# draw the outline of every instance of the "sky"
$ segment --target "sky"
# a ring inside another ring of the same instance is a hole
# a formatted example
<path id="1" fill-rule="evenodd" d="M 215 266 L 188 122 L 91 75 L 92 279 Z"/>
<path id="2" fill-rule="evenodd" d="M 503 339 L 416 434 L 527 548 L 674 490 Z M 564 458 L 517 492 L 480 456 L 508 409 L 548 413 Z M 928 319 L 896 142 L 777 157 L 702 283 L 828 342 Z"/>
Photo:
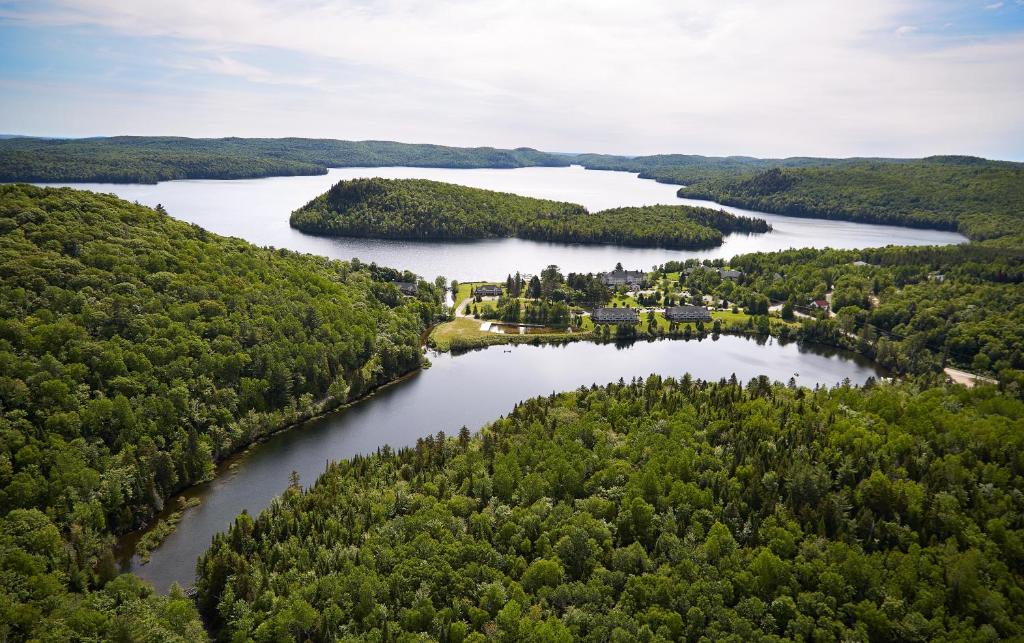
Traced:
<path id="1" fill-rule="evenodd" d="M 932 154 L 968 154 L 1024 161 L 1024 0 L 629 0 L 30 0 L 0 0 L 0 133 L 53 136 L 138 135 L 309 137 L 394 140 L 466 146 L 533 147 L 549 151 L 629 154 L 676 153 L 761 156 L 924 156 Z"/>

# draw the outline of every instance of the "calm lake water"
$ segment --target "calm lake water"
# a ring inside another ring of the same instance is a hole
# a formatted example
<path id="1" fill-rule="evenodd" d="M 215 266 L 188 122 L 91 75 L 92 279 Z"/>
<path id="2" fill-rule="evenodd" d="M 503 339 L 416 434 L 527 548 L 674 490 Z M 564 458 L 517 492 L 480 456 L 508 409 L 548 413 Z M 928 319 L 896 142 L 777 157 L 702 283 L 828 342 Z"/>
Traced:
<path id="1" fill-rule="evenodd" d="M 150 563 L 139 566 L 136 560 L 121 561 L 126 567 L 164 591 L 175 581 L 185 586 L 193 582 L 195 561 L 209 545 L 212 535 L 227 528 L 243 509 L 254 515 L 286 488 L 291 471 L 299 472 L 303 485 L 311 485 L 324 470 L 327 461 L 375 452 L 383 443 L 398 447 L 414 444 L 417 438 L 440 431 L 453 435 L 464 425 L 474 430 L 512 409 L 517 402 L 530 397 L 652 374 L 681 377 L 686 371 L 696 378 L 715 380 L 735 375 L 742 381 L 763 374 L 781 382 L 793 377 L 802 385 L 834 385 L 847 378 L 856 384 L 883 374 L 873 363 L 852 354 L 820 348 L 722 335 L 719 339 L 640 341 L 627 347 L 586 342 L 557 346 L 497 346 L 456 356 L 431 353 L 432 367 L 382 390 L 347 409 L 280 434 L 234 459 L 214 481 L 186 492 L 185 496 L 202 498 L 202 505 L 186 511 L 176 531 L 153 553 Z"/>
<path id="2" fill-rule="evenodd" d="M 516 271 L 535 274 L 549 264 L 557 264 L 566 272 L 592 272 L 608 270 L 621 261 L 626 267 L 647 269 L 671 259 L 731 257 L 742 253 L 804 247 L 862 248 L 895 245 L 939 245 L 965 242 L 964 236 L 950 232 L 789 217 L 755 212 L 675 196 L 678 187 L 638 178 L 631 173 L 586 170 L 578 166 L 561 168 L 479 169 L 391 168 L 347 168 L 330 170 L 326 176 L 282 177 L 232 181 L 210 180 L 169 181 L 153 185 L 129 184 L 68 184 L 72 187 L 110 193 L 150 206 L 161 203 L 173 217 L 197 224 L 216 233 L 239 237 L 260 245 L 281 247 L 342 259 L 357 257 L 364 261 L 410 270 L 428 279 L 440 275 L 461 280 L 502 278 Z M 392 178 L 423 178 L 524 195 L 579 203 L 594 211 L 613 207 L 661 204 L 686 204 L 707 206 L 766 219 L 775 230 L 761 235 L 729 235 L 723 245 L 709 250 L 688 251 L 597 245 L 560 244 L 508 239 L 467 242 L 417 242 L 316 237 L 293 230 L 288 223 L 290 213 L 342 179 L 373 176 Z"/>

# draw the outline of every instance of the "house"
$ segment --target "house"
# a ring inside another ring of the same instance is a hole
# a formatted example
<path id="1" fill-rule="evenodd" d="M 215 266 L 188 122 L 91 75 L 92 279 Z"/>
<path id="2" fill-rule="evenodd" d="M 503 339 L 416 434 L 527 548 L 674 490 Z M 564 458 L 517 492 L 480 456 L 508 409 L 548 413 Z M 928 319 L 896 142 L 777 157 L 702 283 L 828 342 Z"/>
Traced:
<path id="1" fill-rule="evenodd" d="M 852 265 L 856 267 L 865 267 L 871 265 L 866 262 L 858 260 L 853 262 Z"/>
<path id="2" fill-rule="evenodd" d="M 639 323 L 639 317 L 637 311 L 631 308 L 625 307 L 620 308 L 616 307 L 605 307 L 596 309 L 592 312 L 591 317 L 595 324 L 635 324 Z"/>
<path id="3" fill-rule="evenodd" d="M 719 268 L 717 271 L 720 278 L 725 279 L 736 280 L 740 279 L 743 275 L 742 271 L 727 269 Z"/>
<path id="4" fill-rule="evenodd" d="M 397 281 L 393 283 L 402 295 L 409 296 L 415 296 L 418 291 L 418 287 L 416 283 L 410 282 L 401 282 Z"/>
<path id="5" fill-rule="evenodd" d="M 829 309 L 829 302 L 824 299 L 818 299 L 812 301 L 810 305 L 811 308 L 826 311 Z"/>
<path id="6" fill-rule="evenodd" d="M 672 322 L 711 322 L 711 314 L 705 307 L 690 305 L 681 305 L 665 309 L 665 318 Z"/>
<path id="7" fill-rule="evenodd" d="M 928 275 L 928 280 L 938 283 L 943 283 L 946 278 L 944 274 L 939 272 L 933 272 Z"/>
<path id="8" fill-rule="evenodd" d="M 497 285 L 489 284 L 487 285 L 481 285 L 474 290 L 474 295 L 481 296 L 501 296 L 503 292 L 502 287 Z"/>
<path id="9" fill-rule="evenodd" d="M 642 283 L 646 276 L 646 273 L 642 271 L 630 271 L 618 269 L 606 273 L 602 273 L 599 277 L 601 281 L 605 286 L 612 287 L 623 285 L 639 287 Z"/>

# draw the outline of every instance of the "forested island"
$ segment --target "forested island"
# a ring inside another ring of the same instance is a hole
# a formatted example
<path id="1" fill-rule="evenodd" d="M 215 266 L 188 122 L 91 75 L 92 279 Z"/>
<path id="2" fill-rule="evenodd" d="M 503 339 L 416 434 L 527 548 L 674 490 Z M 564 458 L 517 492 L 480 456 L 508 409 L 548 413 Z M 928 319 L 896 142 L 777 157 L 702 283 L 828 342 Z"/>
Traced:
<path id="1" fill-rule="evenodd" d="M 571 161 L 563 155 L 548 154 L 528 148 L 508 150 L 485 147 L 465 148 L 426 144 L 411 144 L 383 141 L 347 141 L 328 139 L 282 138 L 235 138 L 201 139 L 173 137 L 119 136 L 78 139 L 60 139 L 17 137 L 0 140 L 0 182 L 88 182 L 149 183 L 177 179 L 231 179 L 326 174 L 329 167 L 366 167 L 399 166 L 459 168 L 511 168 L 531 166 L 567 166 Z"/>
<path id="2" fill-rule="evenodd" d="M 118 577 L 111 551 L 112 535 L 146 524 L 174 492 L 211 478 L 216 462 L 278 430 L 334 408 L 421 366 L 421 333 L 443 314 L 443 285 L 420 281 L 415 296 L 403 296 L 393 281 L 416 282 L 416 276 L 374 266 L 258 247 L 175 220 L 163 212 L 86 191 L 0 185 L 0 561 L 0 638 L 49 640 L 139 638 L 195 640 L 203 634 L 190 603 L 180 592 L 160 598 L 133 576 Z"/>
<path id="3" fill-rule="evenodd" d="M 761 233 L 771 229 L 764 220 L 733 215 L 719 210 L 686 206 L 652 206 L 616 208 L 590 214 L 582 205 L 534 198 L 427 180 L 367 178 L 342 181 L 291 215 L 291 226 L 304 232 L 321 235 L 415 240 L 466 240 L 507 237 L 568 243 L 612 243 L 623 245 L 677 248 L 701 248 L 721 245 L 724 234 L 736 232 Z"/>
<path id="4" fill-rule="evenodd" d="M 1024 446 L 1024 404 L 988 389 L 928 388 L 912 382 L 814 390 L 769 383 L 766 378 L 712 383 L 653 377 L 528 400 L 475 436 L 426 436 L 413 448 L 335 463 L 305 494 L 293 486 L 256 518 L 243 513 L 200 561 L 199 606 L 216 634 L 225 640 L 328 640 L 339 632 L 365 640 L 513 641 L 744 640 L 1010 640 L 1023 634 L 1024 490 L 1018 456 Z"/>

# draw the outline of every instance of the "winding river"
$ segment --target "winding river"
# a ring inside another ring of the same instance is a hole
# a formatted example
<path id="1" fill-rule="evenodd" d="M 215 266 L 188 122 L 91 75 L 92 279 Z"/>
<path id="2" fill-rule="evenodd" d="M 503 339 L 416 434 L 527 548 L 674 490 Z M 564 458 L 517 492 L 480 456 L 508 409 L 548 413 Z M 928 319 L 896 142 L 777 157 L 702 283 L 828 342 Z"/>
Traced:
<path id="1" fill-rule="evenodd" d="M 783 382 L 793 378 L 802 385 L 832 385 L 844 380 L 860 383 L 883 374 L 874 364 L 854 355 L 825 348 L 725 336 L 716 339 L 640 342 L 629 345 L 578 343 L 561 346 L 493 347 L 461 355 L 431 354 L 432 367 L 383 389 L 364 401 L 276 436 L 222 464 L 215 479 L 182 494 L 202 500 L 200 505 L 185 512 L 177 529 L 143 566 L 131 553 L 137 534 L 122 539 L 122 569 L 131 570 L 163 591 L 173 583 L 192 584 L 195 562 L 217 532 L 224 530 L 240 511 L 258 512 L 285 488 L 293 470 L 305 485 L 314 482 L 329 461 L 375 451 L 380 445 L 407 446 L 422 436 L 440 431 L 455 433 L 464 425 L 474 430 L 532 396 L 651 374 L 718 379 L 734 375 L 743 380 L 762 374 Z M 288 227 L 288 214 L 342 179 L 369 176 L 434 179 L 471 186 L 581 203 L 593 211 L 616 206 L 683 203 L 721 207 L 710 203 L 677 198 L 675 186 L 637 179 L 635 175 L 571 167 L 461 170 L 418 168 L 336 168 L 323 176 L 227 181 L 174 181 L 151 185 L 121 184 L 75 184 L 70 187 L 110 193 L 151 206 L 161 203 L 173 216 L 221 234 L 239 237 L 252 242 L 345 259 L 355 257 L 416 272 L 429 279 L 439 275 L 462 280 L 473 278 L 499 279 L 512 272 L 536 273 L 551 263 L 567 272 L 605 271 L 620 261 L 629 268 L 648 268 L 672 259 L 730 257 L 740 253 L 802 247 L 858 248 L 891 245 L 939 245 L 965 242 L 961 235 L 948 232 L 779 216 L 726 207 L 727 211 L 766 218 L 775 229 L 763 235 L 730 235 L 718 249 L 691 251 L 545 243 L 512 239 L 454 243 L 434 243 L 324 238 L 306 235 Z"/>

